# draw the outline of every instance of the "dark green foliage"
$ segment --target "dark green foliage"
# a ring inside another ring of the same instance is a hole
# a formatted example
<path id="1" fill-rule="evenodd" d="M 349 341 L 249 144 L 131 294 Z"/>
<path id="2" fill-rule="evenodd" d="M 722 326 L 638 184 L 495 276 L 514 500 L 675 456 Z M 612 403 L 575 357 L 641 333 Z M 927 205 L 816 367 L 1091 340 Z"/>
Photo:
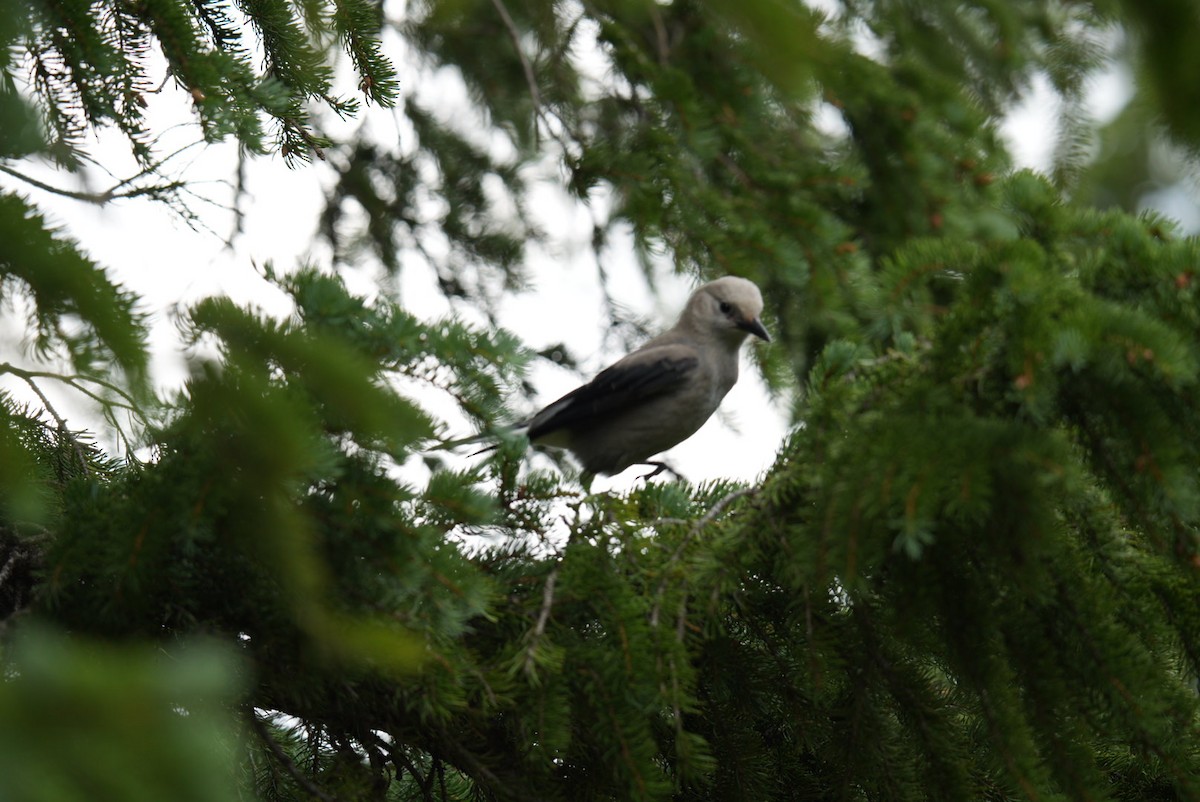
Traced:
<path id="1" fill-rule="evenodd" d="M 101 616 L 105 629 L 126 634 L 180 622 L 189 627 L 214 627 L 247 635 L 252 647 L 274 648 L 261 626 L 317 638 L 325 650 L 354 652 L 375 644 L 371 659 L 413 661 L 406 639 L 389 644 L 383 611 L 403 607 L 417 585 L 434 580 L 428 573 L 395 572 L 402 565 L 425 563 L 429 568 L 449 559 L 439 575 L 451 576 L 464 570 L 460 556 L 441 550 L 440 531 L 420 524 L 445 504 L 431 483 L 429 498 L 385 478 L 389 464 L 431 433 L 428 417 L 385 386 L 388 375 L 411 373 L 432 353 L 448 353 L 452 337 L 388 338 L 389 357 L 375 350 L 376 361 L 367 361 L 373 328 L 391 327 L 402 315 L 392 307 L 371 308 L 347 294 L 338 281 L 304 272 L 288 281 L 310 325 L 280 324 L 261 319 L 222 300 L 203 301 L 190 315 L 192 336 L 217 336 L 225 358 L 202 366 L 189 384 L 186 408 L 155 441 L 159 454 L 152 468 L 129 473 L 121 482 L 82 488 L 68 496 L 70 525 L 48 555 L 53 581 L 46 587 L 60 616 Z M 455 614 L 444 609 L 429 628 L 452 634 Z M 482 352 L 491 346 L 484 337 L 457 330 L 457 337 L 471 336 Z M 367 550 L 357 558 L 338 544 L 345 540 Z M 333 332 L 332 320 L 339 321 L 336 331 L 358 333 L 357 344 Z M 469 611 L 480 603 L 473 592 L 461 600 Z M 481 408 L 492 397 L 477 385 Z M 94 568 L 105 564 L 116 570 L 97 575 Z M 392 622 L 416 626 L 405 614 Z M 434 614 L 411 611 L 418 620 Z"/>
<path id="2" fill-rule="evenodd" d="M 915 761 L 916 775 L 889 788 L 861 789 L 868 798 L 909 798 L 918 786 L 935 799 L 981 798 L 995 784 L 1008 799 L 1058 791 L 1066 797 L 1110 798 L 1112 755 L 1140 755 L 1139 768 L 1183 798 L 1194 798 L 1195 658 L 1188 635 L 1169 635 L 1154 626 L 1196 592 L 1193 484 L 1186 476 L 1196 409 L 1190 401 L 1196 358 L 1193 290 L 1176 282 L 1171 264 L 1195 245 L 1166 239 L 1159 224 L 1053 207 L 1053 190 L 1029 176 L 1017 176 L 1006 189 L 1021 236 L 970 255 L 928 244 L 897 258 L 921 284 L 956 283 L 955 299 L 933 324 L 924 342 L 880 353 L 836 345 L 813 371 L 806 426 L 793 437 L 784 466 L 763 486 L 764 513 L 745 517 L 721 562 L 745 559 L 730 572 L 763 579 L 790 601 L 779 611 L 759 594 L 747 594 L 742 617 L 753 622 L 780 615 L 763 645 L 771 653 L 803 653 L 808 666 L 796 678 L 804 703 L 849 717 L 833 743 L 860 762 L 854 776 L 881 777 L 884 767 Z M 785 725 L 804 732 L 810 711 Z M 784 769 L 764 760 L 766 774 Z"/>
<path id="3" fill-rule="evenodd" d="M 1193 111 L 1197 99 L 1195 87 L 1182 78 L 1200 58 L 1190 46 L 1190 34 L 1200 22 L 1200 10 L 1185 0 L 1170 0 L 1153 4 L 1122 2 L 1121 6 L 1128 18 L 1130 32 L 1138 38 L 1143 57 L 1140 77 L 1154 105 L 1177 138 L 1194 152 L 1200 142 L 1200 129 Z"/>
<path id="4" fill-rule="evenodd" d="M 664 254 L 692 274 L 745 274 L 763 286 L 774 343 L 755 352 L 775 391 L 795 390 L 795 427 L 759 484 L 649 484 L 620 495 L 587 495 L 567 476 L 525 461 L 519 437 L 465 464 L 429 450 L 451 410 L 494 432 L 525 406 L 523 376 L 535 357 L 514 336 L 350 293 L 336 272 L 264 273 L 294 304 L 285 320 L 215 297 L 183 314 L 193 374 L 177 398 L 150 402 L 137 301 L 22 200 L 0 197 L 0 284 L 43 355 L 70 361 L 73 373 L 0 364 L 44 402 L 32 411 L 0 395 L 0 797 L 43 800 L 78 797 L 441 800 L 1200 800 L 1200 547 L 1198 246 L 1160 218 L 1082 208 L 1044 178 L 1010 170 L 993 121 L 1043 73 L 1074 114 L 1111 24 L 1125 21 L 1164 52 L 1143 55 L 1152 83 L 1194 29 L 1189 14 L 1099 4 L 844 2 L 836 15 L 789 3 L 552 3 L 476 0 L 411 7 L 401 23 L 368 2 L 41 4 L 0 16 L 0 39 L 26 49 L 50 144 L 30 135 L 28 103 L 5 85 L 0 97 L 18 125 L 0 127 L 0 154 L 47 153 L 69 164 L 87 126 L 115 124 L 141 149 L 149 138 L 139 111 L 148 47 L 162 47 L 173 77 L 191 92 L 206 133 L 262 150 L 263 120 L 274 118 L 289 156 L 323 146 L 302 105 L 314 99 L 349 114 L 351 103 L 331 96 L 332 49 L 345 50 L 368 100 L 387 104 L 397 90 L 375 35 L 387 25 L 411 48 L 418 81 L 461 80 L 469 104 L 452 112 L 406 85 L 399 145 L 362 138 L 328 151 L 338 174 L 321 228 L 342 264 L 372 255 L 392 274 L 423 260 L 447 296 L 492 312 L 500 291 L 523 286 L 526 249 L 548 241 L 530 208 L 541 181 L 592 207 L 597 264 L 628 233 L 649 273 Z M 125 443 L 148 443 L 141 460 L 112 461 L 68 428 L 40 387 L 48 380 L 138 417 Z M 1156 99 L 1185 144 L 1195 111 Z M 1080 113 L 1063 125 L 1064 151 L 1084 124 Z"/>
<path id="5" fill-rule="evenodd" d="M 153 802 L 167 798 L 195 802 L 214 802 L 235 798 L 236 785 L 229 770 L 238 750 L 237 734 L 224 712 L 240 690 L 236 677 L 236 663 L 228 651 L 213 644 L 196 644 L 168 656 L 147 648 L 124 648 L 101 642 L 77 642 L 32 626 L 3 653 L 6 670 L 0 693 L 0 789 L 3 798 L 20 802 L 56 802 L 67 799 L 98 798 Z"/>
<path id="6" fill-rule="evenodd" d="M 27 296 L 33 307 L 29 328 L 36 338 L 36 347 L 44 355 L 68 356 L 79 373 L 101 375 L 116 368 L 124 371 L 135 384 L 143 381 L 146 362 L 143 325 L 135 309 L 137 298 L 113 284 L 104 271 L 80 251 L 75 244 L 49 229 L 44 219 L 24 201 L 12 195 L 0 196 L 0 300 L 12 300 L 12 295 Z M 65 325 L 66 318 L 77 319 L 83 327 Z"/>

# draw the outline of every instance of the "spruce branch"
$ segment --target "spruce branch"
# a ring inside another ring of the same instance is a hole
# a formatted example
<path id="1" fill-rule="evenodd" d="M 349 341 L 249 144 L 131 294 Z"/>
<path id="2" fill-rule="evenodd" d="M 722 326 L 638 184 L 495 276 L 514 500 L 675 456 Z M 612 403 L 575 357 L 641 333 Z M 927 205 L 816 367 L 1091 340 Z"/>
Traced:
<path id="1" fill-rule="evenodd" d="M 79 439 L 70 429 L 65 418 L 58 411 L 36 382 L 37 373 L 19 369 L 6 363 L 0 366 L 0 373 L 8 373 L 20 379 L 37 395 L 46 411 L 55 421 L 61 436 L 65 437 L 69 441 L 82 469 L 86 474 L 90 474 L 92 470 L 85 451 Z"/>
<path id="2" fill-rule="evenodd" d="M 432 802 L 432 774 L 428 777 L 423 776 L 399 745 L 385 741 L 375 732 L 369 730 L 368 734 L 375 746 L 385 753 L 388 757 L 396 771 L 398 780 L 406 772 L 411 775 L 421 791 L 423 798 Z"/>
<path id="3" fill-rule="evenodd" d="M 678 667 L 675 654 L 671 653 L 667 658 L 671 681 L 670 696 L 673 722 L 677 739 L 682 739 L 684 731 L 684 722 L 682 706 L 680 700 L 683 694 L 680 684 Z M 687 620 L 687 610 L 689 595 L 685 590 L 680 601 L 675 630 L 676 642 L 681 645 L 684 643 Z M 661 653 L 658 660 L 659 670 L 661 674 Z"/>
<path id="4" fill-rule="evenodd" d="M 388 770 L 385 764 L 386 759 L 376 743 L 367 740 L 359 736 L 357 740 L 367 756 L 369 763 L 374 774 L 372 785 L 375 792 L 381 796 L 385 793 L 390 782 L 388 778 Z"/>
<path id="5" fill-rule="evenodd" d="M 148 425 L 148 419 L 129 393 L 112 383 L 96 377 L 76 374 L 67 375 L 44 371 L 30 370 L 16 367 L 10 363 L 0 363 L 0 374 L 7 373 L 27 381 L 40 378 L 56 380 L 91 398 L 104 406 L 124 409 L 135 414 L 142 423 Z M 104 397 L 83 385 L 82 382 L 91 382 L 121 397 L 122 401 L 118 402 Z"/>
<path id="6" fill-rule="evenodd" d="M 621 761 L 626 767 L 635 781 L 639 792 L 638 798 L 644 798 L 646 794 L 646 781 L 635 757 L 624 727 L 621 716 L 618 712 L 611 695 L 605 692 L 605 684 L 603 678 L 595 668 L 588 666 L 581 671 L 593 680 L 597 699 L 602 710 L 607 713 L 612 731 L 620 747 L 619 753 Z"/>
<path id="7" fill-rule="evenodd" d="M 501 788 L 505 785 L 494 772 L 470 751 L 461 745 L 460 741 L 443 728 L 439 726 L 436 731 L 441 746 L 455 763 L 456 767 L 483 780 L 494 788 Z M 428 780 L 431 788 L 433 779 L 432 767 Z M 432 802 L 432 797 L 428 798 Z"/>
<path id="8" fill-rule="evenodd" d="M 713 521 L 733 502 L 743 497 L 757 495 L 758 487 L 747 487 L 733 491 L 719 499 L 704 515 L 694 521 L 678 518 L 663 518 L 655 519 L 650 525 L 654 526 L 681 525 L 691 524 L 689 537 L 697 533 Z M 671 558 L 677 557 L 685 544 L 681 543 Z"/>
<path id="9" fill-rule="evenodd" d="M 266 726 L 251 709 L 246 716 L 252 728 L 289 775 L 306 791 L 312 796 L 324 802 L 337 802 L 336 798 L 319 787 L 307 776 L 300 769 L 271 735 Z"/>
<path id="10" fill-rule="evenodd" d="M 730 492 L 717 501 L 704 515 L 692 522 L 690 528 L 681 538 L 676 548 L 664 564 L 661 570 L 662 576 L 655 590 L 655 602 L 651 610 L 650 621 L 651 626 L 657 628 L 663 599 L 669 579 L 671 570 L 681 557 L 688 543 L 711 523 L 731 504 L 738 499 L 757 494 L 758 487 L 746 487 Z M 653 522 L 653 526 L 676 525 L 685 525 L 689 523 L 686 519 L 660 518 Z"/>
<path id="11" fill-rule="evenodd" d="M 133 445 L 123 428 L 117 423 L 115 410 L 123 410 L 131 414 L 142 427 L 148 428 L 152 423 L 132 395 L 115 384 L 97 377 L 77 374 L 65 374 L 20 368 L 9 363 L 0 363 L 0 375 L 9 374 L 25 382 L 37 395 L 56 422 L 59 428 L 71 441 L 78 455 L 83 459 L 82 446 L 67 428 L 66 420 L 60 415 L 37 385 L 36 380 L 45 379 L 61 383 L 98 403 L 114 430 L 123 442 L 128 453 L 133 454 Z M 85 385 L 85 382 L 94 384 L 117 396 L 120 400 L 106 397 Z M 87 461 L 82 461 L 83 469 L 88 470 Z"/>

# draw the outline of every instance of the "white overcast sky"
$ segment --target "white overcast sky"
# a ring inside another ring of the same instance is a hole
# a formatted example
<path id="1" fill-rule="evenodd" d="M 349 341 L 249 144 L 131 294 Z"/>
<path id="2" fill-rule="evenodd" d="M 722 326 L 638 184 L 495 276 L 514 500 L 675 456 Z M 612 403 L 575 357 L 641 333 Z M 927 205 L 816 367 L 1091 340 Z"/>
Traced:
<path id="1" fill-rule="evenodd" d="M 175 325 L 176 309 L 209 295 L 225 294 L 282 316 L 290 311 L 286 299 L 266 285 L 252 265 L 271 262 L 282 271 L 306 259 L 328 265 L 328 253 L 311 250 L 326 174 L 322 167 L 289 169 L 279 157 L 255 159 L 248 168 L 244 229 L 231 251 L 214 232 L 192 229 L 160 203 L 125 200 L 98 207 L 52 195 L 0 174 L 0 184 L 24 194 L 129 289 L 137 293 L 152 316 L 154 371 L 161 388 L 179 387 L 187 375 Z M 584 368 L 593 373 L 621 355 L 601 351 L 605 324 L 591 239 L 594 221 L 587 210 L 558 203 L 550 191 L 536 209 L 549 230 L 560 235 L 550 250 L 530 253 L 528 268 L 534 279 L 531 290 L 505 299 L 501 322 L 535 349 L 563 341 L 584 358 Z M 752 481 L 770 466 L 786 433 L 786 406 L 773 406 L 754 370 L 747 368 L 718 413 L 699 433 L 667 454 L 667 459 L 692 481 L 725 478 Z M 665 266 L 659 276 L 660 295 L 652 297 L 639 267 L 619 240 L 603 257 L 616 300 L 663 327 L 670 325 L 692 286 Z M 1002 129 L 1019 166 L 1048 167 L 1054 139 L 1052 95 L 1041 87 L 1005 123 Z M 177 165 L 203 194 L 227 203 L 231 194 L 221 182 L 233 181 L 234 145 L 195 147 L 177 157 Z M 429 271 L 415 266 L 402 272 L 398 289 L 404 305 L 419 316 L 435 320 L 454 311 L 438 291 Z M 184 144 L 196 138 L 187 96 L 169 88 L 150 98 L 158 130 L 172 129 L 166 141 Z M 1096 115 L 1105 119 L 1117 113 L 1133 92 L 1127 75 L 1117 70 L 1095 80 L 1092 93 Z M 544 365 L 531 376 L 543 404 L 577 385 L 575 375 Z M 118 136 L 102 136 L 92 154 L 114 174 L 123 177 L 135 171 Z M 21 354 L 11 321 L 0 329 L 0 361 L 29 362 L 28 354 Z M 17 167 L 52 186 L 76 187 L 74 179 L 33 161 Z M 198 204 L 206 223 L 218 234 L 228 235 L 232 221 L 227 211 Z M 468 434 L 465 422 L 446 399 L 432 412 L 451 426 L 450 435 Z M 370 124 L 381 136 L 403 136 L 390 112 L 376 110 Z M 609 481 L 597 480 L 594 490 L 628 488 L 643 470 L 635 468 Z M 375 291 L 374 273 L 350 275 L 350 285 L 363 295 Z M 112 182 L 97 171 L 90 171 L 91 189 L 102 189 Z M 25 391 L 8 378 L 0 386 L 18 393 Z M 77 411 L 72 423 L 86 426 L 86 414 Z M 436 87 L 454 103 L 453 88 Z M 55 393 L 69 410 L 72 402 Z"/>

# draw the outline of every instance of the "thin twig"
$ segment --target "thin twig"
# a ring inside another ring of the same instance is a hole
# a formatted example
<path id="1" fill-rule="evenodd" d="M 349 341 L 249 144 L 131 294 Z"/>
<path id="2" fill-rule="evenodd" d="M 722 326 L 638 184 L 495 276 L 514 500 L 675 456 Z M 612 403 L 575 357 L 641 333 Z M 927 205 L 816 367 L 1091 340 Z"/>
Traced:
<path id="1" fill-rule="evenodd" d="M 754 495 L 758 492 L 757 487 L 746 487 L 731 492 L 719 500 L 710 508 L 708 512 L 695 523 L 693 528 L 698 530 L 709 524 L 719 515 L 733 502 L 743 497 Z"/>
<path id="2" fill-rule="evenodd" d="M 107 203 L 112 197 L 107 193 L 88 193 L 69 190 L 52 186 L 30 176 L 24 174 L 0 163 L 0 171 L 5 173 L 34 187 L 54 194 L 99 205 Z"/>
<path id="3" fill-rule="evenodd" d="M 53 186 L 0 163 L 0 171 L 5 173 L 34 187 L 53 194 L 101 206 L 119 198 L 132 198 L 144 195 L 177 190 L 185 186 L 184 181 L 171 181 L 166 184 L 132 188 L 125 191 L 117 191 L 121 187 L 150 171 L 144 171 L 102 192 L 82 192 Z"/>
<path id="4" fill-rule="evenodd" d="M 756 494 L 758 488 L 748 487 L 733 491 L 720 499 L 700 518 L 693 520 L 665 517 L 656 519 L 649 524 L 658 527 L 669 525 L 678 525 L 691 524 L 691 530 L 688 534 L 688 538 L 711 523 L 733 502 L 743 497 Z M 683 544 L 682 542 L 671 559 L 676 557 Z"/>
<path id="5" fill-rule="evenodd" d="M 493 5 L 499 14 L 509 34 L 521 64 L 530 93 L 536 116 L 542 117 L 542 104 L 540 92 L 537 85 L 536 75 L 532 65 L 521 46 L 520 33 L 502 0 L 492 0 Z"/>
<path id="6" fill-rule="evenodd" d="M 151 164 L 147 165 L 132 175 L 122 179 L 117 176 L 100 162 L 86 154 L 81 154 L 80 159 L 100 169 L 116 182 L 102 192 L 87 192 L 65 189 L 48 184 L 5 165 L 0 165 L 0 170 L 41 190 L 69 198 L 101 206 L 118 199 L 131 199 L 147 195 L 155 195 L 189 191 L 187 181 L 167 179 L 160 171 L 170 161 L 193 148 L 207 144 L 202 138 L 181 146 Z M 167 183 L 131 187 L 136 181 L 150 175 L 162 176 Z M 188 124 L 182 123 L 167 128 L 164 134 Z"/>
<path id="7" fill-rule="evenodd" d="M 657 49 L 657 53 L 660 66 L 667 66 L 670 54 L 670 49 L 667 32 L 663 22 L 662 16 L 658 9 L 656 4 L 649 4 L 648 9 L 655 29 Z"/>
<path id="8" fill-rule="evenodd" d="M 672 709 L 677 739 L 682 740 L 683 734 L 683 724 L 682 707 L 679 700 L 681 696 L 677 666 L 674 654 L 668 658 L 672 689 Z M 685 591 L 681 600 L 676 627 L 676 639 L 679 644 L 684 644 L 686 622 L 687 618 L 688 593 Z"/>
<path id="9" fill-rule="evenodd" d="M 538 617 L 534 631 L 534 636 L 541 636 L 544 632 L 550 614 L 558 571 L 557 565 L 548 575 L 546 581 L 543 591 L 543 605 Z"/>
<path id="10" fill-rule="evenodd" d="M 270 734 L 266 726 L 252 711 L 248 716 L 251 726 L 291 777 L 311 795 L 325 802 L 337 802 L 336 798 L 326 792 L 312 782 L 296 765 Z"/>
<path id="11" fill-rule="evenodd" d="M 530 642 L 526 650 L 523 668 L 526 672 L 531 674 L 534 660 L 533 654 L 545 631 L 551 611 L 558 572 L 558 566 L 554 566 L 547 576 L 543 590 L 542 606 L 534 627 L 530 634 Z"/>
<path id="12" fill-rule="evenodd" d="M 145 415 L 137 406 L 132 396 L 114 384 L 98 378 L 76 374 L 67 375 L 44 371 L 24 369 L 8 363 L 0 363 L 0 374 L 7 373 L 27 381 L 38 378 L 51 379 L 61 382 L 105 406 L 125 409 L 135 414 L 144 425 L 149 422 Z M 91 382 L 121 397 L 123 402 L 114 401 L 103 397 L 79 383 L 82 382 Z"/>

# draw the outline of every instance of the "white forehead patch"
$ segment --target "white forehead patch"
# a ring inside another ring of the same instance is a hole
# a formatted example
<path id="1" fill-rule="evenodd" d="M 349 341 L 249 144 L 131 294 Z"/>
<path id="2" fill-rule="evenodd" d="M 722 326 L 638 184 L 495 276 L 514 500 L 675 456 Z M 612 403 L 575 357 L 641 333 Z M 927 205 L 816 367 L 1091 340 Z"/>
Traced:
<path id="1" fill-rule="evenodd" d="M 744 278 L 733 276 L 727 276 L 709 283 L 700 289 L 706 290 L 719 299 L 735 305 L 744 312 L 756 317 L 763 311 L 763 300 L 759 288 L 752 282 Z"/>

